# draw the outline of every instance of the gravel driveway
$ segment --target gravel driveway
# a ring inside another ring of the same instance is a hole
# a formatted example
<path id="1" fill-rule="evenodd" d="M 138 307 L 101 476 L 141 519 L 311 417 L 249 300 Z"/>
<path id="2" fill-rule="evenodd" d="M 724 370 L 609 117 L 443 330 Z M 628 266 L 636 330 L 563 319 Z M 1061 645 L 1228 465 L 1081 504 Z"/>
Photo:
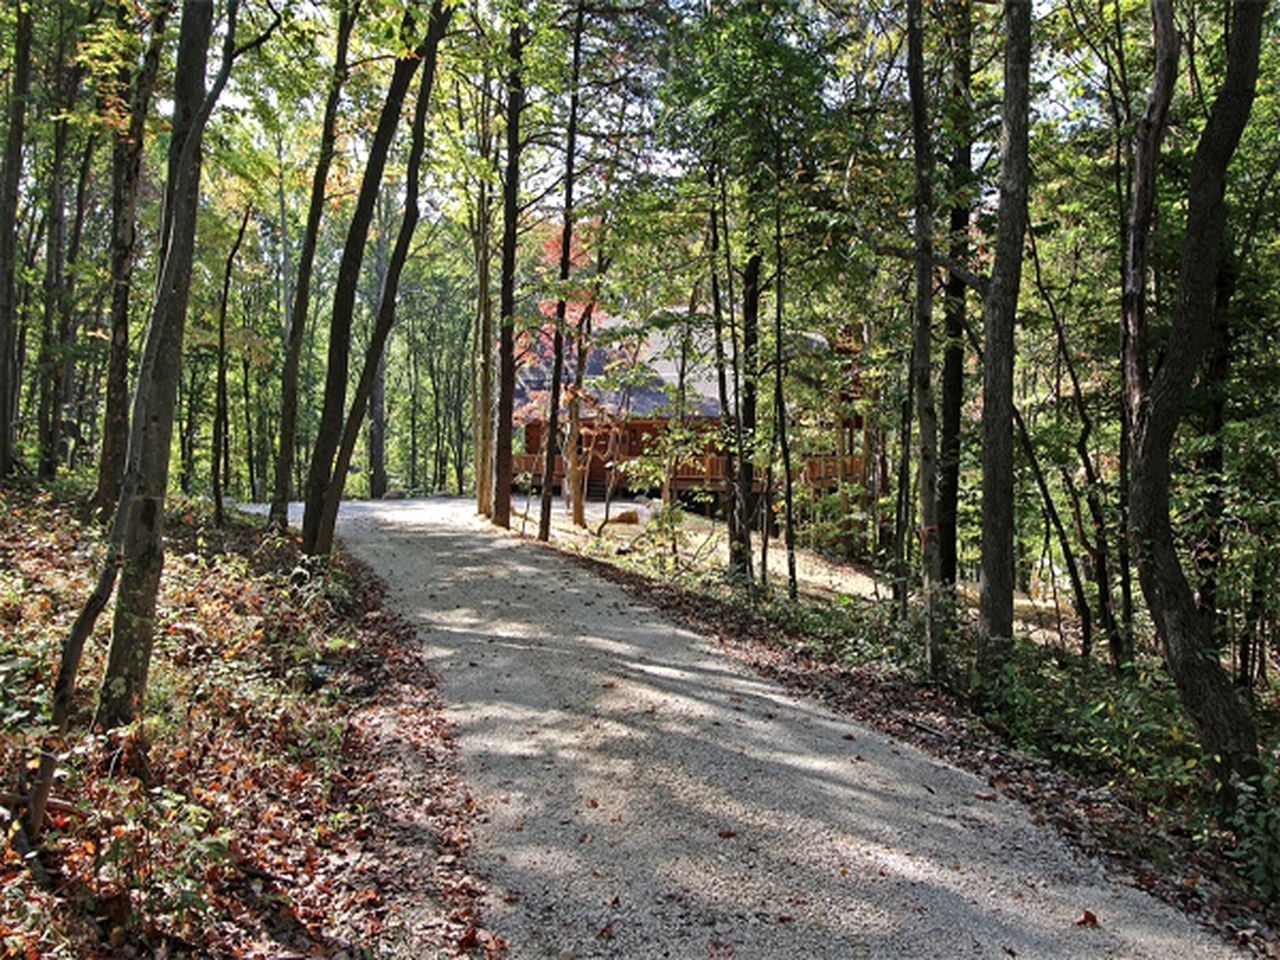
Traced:
<path id="1" fill-rule="evenodd" d="M 338 533 L 390 586 L 390 605 L 420 628 L 457 731 L 465 774 L 483 808 L 468 859 L 489 884 L 484 924 L 511 942 L 507 956 L 522 958 L 792 958 L 1109 957 L 1175 958 L 1241 956 L 1161 902 L 1105 877 L 1099 864 L 1079 862 L 1058 839 L 976 778 L 788 692 L 717 655 L 703 640 L 549 550 L 494 530 L 474 517 L 469 500 L 344 503 Z M 1077 924 L 1089 910 L 1097 925 Z"/>

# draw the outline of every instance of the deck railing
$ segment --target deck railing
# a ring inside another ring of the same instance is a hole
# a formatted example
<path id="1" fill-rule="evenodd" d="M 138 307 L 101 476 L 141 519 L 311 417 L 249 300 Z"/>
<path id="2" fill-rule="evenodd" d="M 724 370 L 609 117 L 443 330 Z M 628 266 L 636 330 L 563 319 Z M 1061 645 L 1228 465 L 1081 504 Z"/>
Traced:
<path id="1" fill-rule="evenodd" d="M 724 455 L 707 454 L 682 461 L 676 468 L 673 479 L 678 489 L 721 488 L 725 485 L 728 460 Z M 792 472 L 793 480 L 817 487 L 835 486 L 841 475 L 840 457 L 835 456 L 810 456 L 802 459 Z M 534 485 L 541 485 L 544 468 L 544 457 L 540 454 L 513 454 L 513 475 L 529 474 Z M 849 481 L 861 476 L 861 456 L 849 455 L 844 458 L 844 479 Z M 565 465 L 562 457 L 556 456 L 553 466 L 553 480 L 559 482 L 565 477 Z M 754 472 L 754 482 L 757 488 L 762 488 L 766 478 L 765 471 L 757 467 Z M 614 467 L 625 472 L 626 461 L 622 461 Z M 774 483 L 778 483 L 780 475 L 775 472 Z M 599 471 L 599 454 L 594 472 Z"/>

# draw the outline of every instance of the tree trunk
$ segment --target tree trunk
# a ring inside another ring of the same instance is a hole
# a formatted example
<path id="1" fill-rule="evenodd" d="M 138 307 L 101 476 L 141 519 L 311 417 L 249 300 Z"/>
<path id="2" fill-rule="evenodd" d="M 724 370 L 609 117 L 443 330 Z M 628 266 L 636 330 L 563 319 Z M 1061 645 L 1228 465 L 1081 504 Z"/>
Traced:
<path id="1" fill-rule="evenodd" d="M 918 480 L 921 518 L 920 532 L 922 569 L 922 592 L 925 624 L 924 655 L 929 674 L 936 680 L 941 674 L 944 621 L 941 592 L 941 563 L 937 492 L 937 421 L 932 382 L 933 226 L 933 200 L 932 195 L 933 155 L 927 105 L 924 90 L 922 0 L 908 0 L 908 78 L 911 104 L 915 181 L 914 233 L 915 237 L 915 271 L 914 330 L 911 379 L 919 430 Z"/>
<path id="2" fill-rule="evenodd" d="M 494 416 L 493 375 L 494 348 L 491 283 L 493 206 L 488 170 L 496 166 L 496 153 L 491 121 L 494 115 L 491 106 L 492 77 L 487 64 L 483 70 L 482 91 L 476 111 L 477 152 L 486 170 L 477 179 L 477 192 L 471 228 L 472 249 L 476 275 L 476 297 L 475 332 L 472 339 L 473 355 L 472 433 L 477 513 L 485 517 L 492 516 L 494 481 Z M 462 106 L 459 100 L 460 123 Z"/>
<path id="3" fill-rule="evenodd" d="M 1155 197 L 1156 163 L 1176 73 L 1178 45 L 1171 0 L 1153 0 L 1157 45 L 1157 70 L 1148 108 L 1136 131 L 1136 168 L 1124 297 L 1129 349 L 1126 357 L 1125 385 L 1130 415 L 1130 535 L 1141 586 L 1184 708 L 1195 724 L 1205 753 L 1214 759 L 1214 771 L 1227 787 L 1223 800 L 1232 803 L 1231 778 L 1250 775 L 1257 769 L 1257 732 L 1255 723 L 1235 694 L 1183 571 L 1173 536 L 1169 505 L 1170 451 L 1207 340 L 1214 309 L 1215 282 L 1227 213 L 1224 197 L 1226 172 L 1251 111 L 1256 84 L 1265 3 L 1237 0 L 1232 5 L 1226 74 L 1196 148 L 1188 183 L 1186 217 L 1177 290 L 1168 342 L 1178 347 L 1166 352 L 1153 375 L 1148 368 L 1148 331 L 1145 313 L 1146 249 Z"/>
<path id="4" fill-rule="evenodd" d="M 108 594 L 117 552 L 122 562 L 111 644 L 95 721 L 106 729 L 127 724 L 139 715 L 144 697 L 154 635 L 155 608 L 164 553 L 163 526 L 175 402 L 194 255 L 203 134 L 210 115 L 227 81 L 236 53 L 235 27 L 240 5 L 234 0 L 227 6 L 222 65 L 207 95 L 205 91 L 205 70 L 212 28 L 213 4 L 207 0 L 185 0 L 175 73 L 174 113 L 165 222 L 169 228 L 161 262 L 164 268 L 156 288 L 134 402 L 125 476 L 115 524 L 123 524 L 118 541 L 114 532 L 98 594 L 104 585 Z"/>
<path id="5" fill-rule="evenodd" d="M 948 603 L 954 604 L 954 590 L 958 574 L 958 511 L 962 412 L 964 397 L 964 336 L 966 324 L 966 283 L 950 269 L 945 279 L 945 340 L 942 375 L 938 491 L 939 578 L 943 589 L 949 593 Z M 972 70 L 971 9 L 969 0 L 956 0 L 952 5 L 953 20 L 947 35 L 952 48 L 950 112 L 954 142 L 949 163 L 949 188 L 952 198 L 949 217 L 950 260 L 964 264 L 969 256 L 968 234 L 970 219 L 972 167 L 972 122 L 970 104 L 970 85 Z"/>
<path id="6" fill-rule="evenodd" d="M 515 283 L 520 155 L 522 146 L 519 129 L 519 122 L 524 103 L 522 68 L 524 27 L 517 25 L 511 28 L 508 50 L 510 65 L 506 111 L 506 165 L 503 186 L 503 231 L 500 294 L 499 393 L 495 443 L 492 523 L 498 527 L 510 528 L 512 465 L 512 419 L 514 403 L 514 335 Z"/>
<path id="7" fill-rule="evenodd" d="M 229 426 L 226 343 L 226 325 L 229 295 L 235 257 L 243 240 L 253 207 L 247 207 L 243 216 L 236 236 L 226 258 L 220 295 L 218 321 L 218 346 L 212 454 L 211 459 L 211 485 L 214 508 L 214 524 L 218 529 L 224 526 L 223 498 L 223 481 L 228 478 L 225 468 L 226 452 L 229 445 Z"/>
<path id="8" fill-rule="evenodd" d="M 326 499 L 334 474 L 334 457 L 339 443 L 343 420 L 350 355 L 352 322 L 366 243 L 383 174 L 406 94 L 425 50 L 425 40 L 407 55 L 397 59 L 370 147 L 355 208 L 348 228 L 338 271 L 330 323 L 328 358 L 323 405 L 307 476 L 305 512 L 303 522 L 303 550 L 310 554 L 325 553 L 318 547 Z M 405 30 L 413 29 L 413 17 L 407 14 L 404 23 Z M 305 285 L 299 280 L 297 296 L 302 296 Z M 435 24 L 435 8 L 433 4 L 431 23 Z"/>
<path id="9" fill-rule="evenodd" d="M 286 528 L 297 434 L 298 381 L 310 295 L 311 280 L 325 198 L 325 187 L 336 144 L 338 111 L 347 74 L 347 54 L 350 36 L 356 17 L 357 3 L 341 2 L 337 32 L 335 62 L 330 76 L 322 128 L 319 154 L 313 177 L 306 223 L 303 234 L 291 313 L 289 319 L 281 384 L 281 413 L 274 485 L 270 510 L 270 522 L 277 530 Z"/>
<path id="10" fill-rule="evenodd" d="M 559 411 L 564 355 L 563 328 L 566 320 L 567 304 L 565 288 L 571 274 L 576 148 L 582 45 L 585 10 L 585 0 L 578 0 L 574 25 L 570 83 L 570 108 L 567 127 L 564 184 L 564 204 L 559 267 L 560 293 L 557 300 L 555 320 L 553 371 L 549 412 L 547 424 L 546 450 L 541 498 L 538 539 L 545 542 L 549 539 L 552 507 L 552 485 L 556 452 L 555 446 L 559 427 Z M 569 485 L 571 477 L 567 470 L 562 483 Z M 571 435 L 570 444 L 577 442 Z"/>
<path id="11" fill-rule="evenodd" d="M 382 499 L 387 491 L 388 482 L 386 464 L 386 420 L 385 399 L 386 357 L 385 348 L 378 358 L 369 403 L 369 422 L 366 442 L 368 447 L 369 465 L 369 495 L 371 499 Z"/>
<path id="12" fill-rule="evenodd" d="M 111 322 L 105 405 L 96 489 L 91 501 L 92 508 L 102 517 L 114 510 L 124 468 L 128 430 L 129 313 L 133 275 L 137 204 L 147 117 L 156 82 L 170 8 L 168 3 L 157 8 L 149 25 L 150 37 L 136 77 L 127 65 L 121 67 L 118 79 L 123 89 L 131 89 L 127 130 L 114 138 L 112 156 L 111 239 L 110 244 Z M 128 28 L 126 4 L 117 5 L 117 28 Z"/>
<path id="13" fill-rule="evenodd" d="M 23 144 L 27 103 L 30 95 L 32 24 L 31 0 L 18 0 L 15 19 L 13 60 L 6 146 L 0 180 L 0 478 L 8 476 L 14 467 L 13 439 L 18 373 L 15 353 L 17 310 L 16 271 L 19 186 L 22 179 Z"/>
<path id="14" fill-rule="evenodd" d="M 1027 197 L 1029 176 L 1028 127 L 1032 5 L 1030 0 L 1016 0 L 1005 5 L 1006 25 L 999 206 L 994 264 L 984 304 L 984 353 L 982 473 L 982 527 L 978 643 L 978 674 L 983 681 L 993 681 L 1012 644 L 1014 575 L 1013 552 L 1014 488 L 1013 439 L 1013 383 L 1014 333 L 1027 215 Z"/>
<path id="15" fill-rule="evenodd" d="M 403 217 L 381 289 L 376 319 L 360 378 L 339 441 L 331 479 L 326 488 L 313 553 L 326 556 L 331 549 L 338 510 L 349 466 L 386 343 L 395 320 L 399 282 L 420 214 L 418 204 L 422 160 L 425 149 L 425 129 L 437 61 L 439 43 L 447 28 L 453 8 L 444 6 L 443 0 L 437 0 L 432 4 L 427 33 L 416 54 L 425 65 L 412 125 L 412 138 L 405 178 L 405 204 Z"/>
<path id="16" fill-rule="evenodd" d="M 736 407 L 741 394 L 737 390 L 730 398 L 724 343 L 725 311 L 722 297 L 718 259 L 720 247 L 720 218 L 717 201 L 713 198 L 711 202 L 710 219 L 709 265 L 717 388 L 721 411 L 722 441 L 726 454 L 725 474 L 726 492 L 726 522 L 729 545 L 729 572 L 749 583 L 753 580 L 750 528 L 747 516 L 747 502 L 751 487 L 744 485 L 744 473 L 740 465 L 745 457 L 741 421 Z M 713 169 L 709 176 L 712 188 L 718 186 L 719 178 L 717 171 Z M 736 358 L 736 344 L 733 353 Z"/>
<path id="17" fill-rule="evenodd" d="M 796 565 L 792 466 L 785 395 L 785 377 L 786 369 L 783 330 L 784 308 L 784 259 L 782 235 L 781 195 L 775 195 L 774 237 L 775 259 L 775 314 L 774 321 L 775 349 L 775 417 L 783 474 L 784 510 L 784 540 L 788 577 L 788 596 L 793 602 L 797 600 L 798 586 Z M 780 142 L 775 165 L 777 184 L 781 184 L 782 170 L 781 146 Z"/>
<path id="18" fill-rule="evenodd" d="M 65 251 L 66 245 L 65 172 L 68 131 L 68 119 L 64 114 L 53 121 L 52 155 L 49 170 L 49 189 L 43 291 L 43 317 L 37 373 L 39 380 L 38 445 L 38 476 L 45 480 L 53 478 L 57 471 L 61 435 L 59 415 L 63 343 L 57 334 L 66 291 Z M 53 97 L 55 110 L 61 113 L 64 102 L 67 69 L 64 63 L 66 24 L 66 9 L 60 6 L 56 60 L 52 68 L 54 74 Z"/>
<path id="19" fill-rule="evenodd" d="M 743 273 L 742 298 L 741 417 L 742 447 L 739 459 L 739 486 L 743 493 L 744 506 L 743 521 L 749 530 L 762 507 L 754 489 L 754 465 L 757 449 L 758 410 L 757 405 L 759 363 L 758 358 L 760 287 L 762 257 L 754 241 L 755 225 L 753 220 L 749 227 L 752 239 L 748 240 L 748 256 Z"/>

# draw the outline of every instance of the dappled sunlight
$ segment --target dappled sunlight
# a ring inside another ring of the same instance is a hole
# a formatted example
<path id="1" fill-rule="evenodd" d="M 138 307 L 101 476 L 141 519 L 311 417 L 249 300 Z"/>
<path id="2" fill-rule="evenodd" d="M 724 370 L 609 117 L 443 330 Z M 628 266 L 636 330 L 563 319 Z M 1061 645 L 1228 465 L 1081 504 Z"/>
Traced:
<path id="1" fill-rule="evenodd" d="M 393 602 L 418 626 L 461 746 L 464 768 L 484 809 L 471 856 L 493 887 L 485 904 L 488 925 L 513 941 L 513 956 L 703 956 L 731 950 L 736 957 L 1128 956 L 1215 955 L 1172 911 L 1127 888 L 1108 885 L 1096 866 L 1077 864 L 1057 839 L 1038 829 L 1021 809 L 967 774 L 849 721 L 715 654 L 711 645 L 551 552 L 485 529 L 462 500 L 343 507 L 342 532 L 356 553 L 375 565 L 390 584 Z M 1101 918 L 1096 929 L 1074 923 L 1086 909 Z"/>

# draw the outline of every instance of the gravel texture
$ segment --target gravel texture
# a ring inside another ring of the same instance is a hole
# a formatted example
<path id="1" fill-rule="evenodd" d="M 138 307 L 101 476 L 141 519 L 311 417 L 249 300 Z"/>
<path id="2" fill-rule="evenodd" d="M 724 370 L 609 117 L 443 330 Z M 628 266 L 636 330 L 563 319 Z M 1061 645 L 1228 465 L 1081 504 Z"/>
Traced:
<path id="1" fill-rule="evenodd" d="M 659 958 L 1086 957 L 1183 958 L 1241 956 L 1165 904 L 1106 877 L 1098 864 L 1078 861 L 1056 836 L 1033 824 L 1027 813 L 974 777 L 787 691 L 719 655 L 703 640 L 552 551 L 493 529 L 475 517 L 469 500 L 433 500 L 343 504 L 339 532 L 350 549 L 389 583 L 389 605 L 418 626 L 459 740 L 464 774 L 483 810 L 469 857 L 471 868 L 489 880 L 483 922 L 511 943 L 506 955 L 518 958 Z"/>

